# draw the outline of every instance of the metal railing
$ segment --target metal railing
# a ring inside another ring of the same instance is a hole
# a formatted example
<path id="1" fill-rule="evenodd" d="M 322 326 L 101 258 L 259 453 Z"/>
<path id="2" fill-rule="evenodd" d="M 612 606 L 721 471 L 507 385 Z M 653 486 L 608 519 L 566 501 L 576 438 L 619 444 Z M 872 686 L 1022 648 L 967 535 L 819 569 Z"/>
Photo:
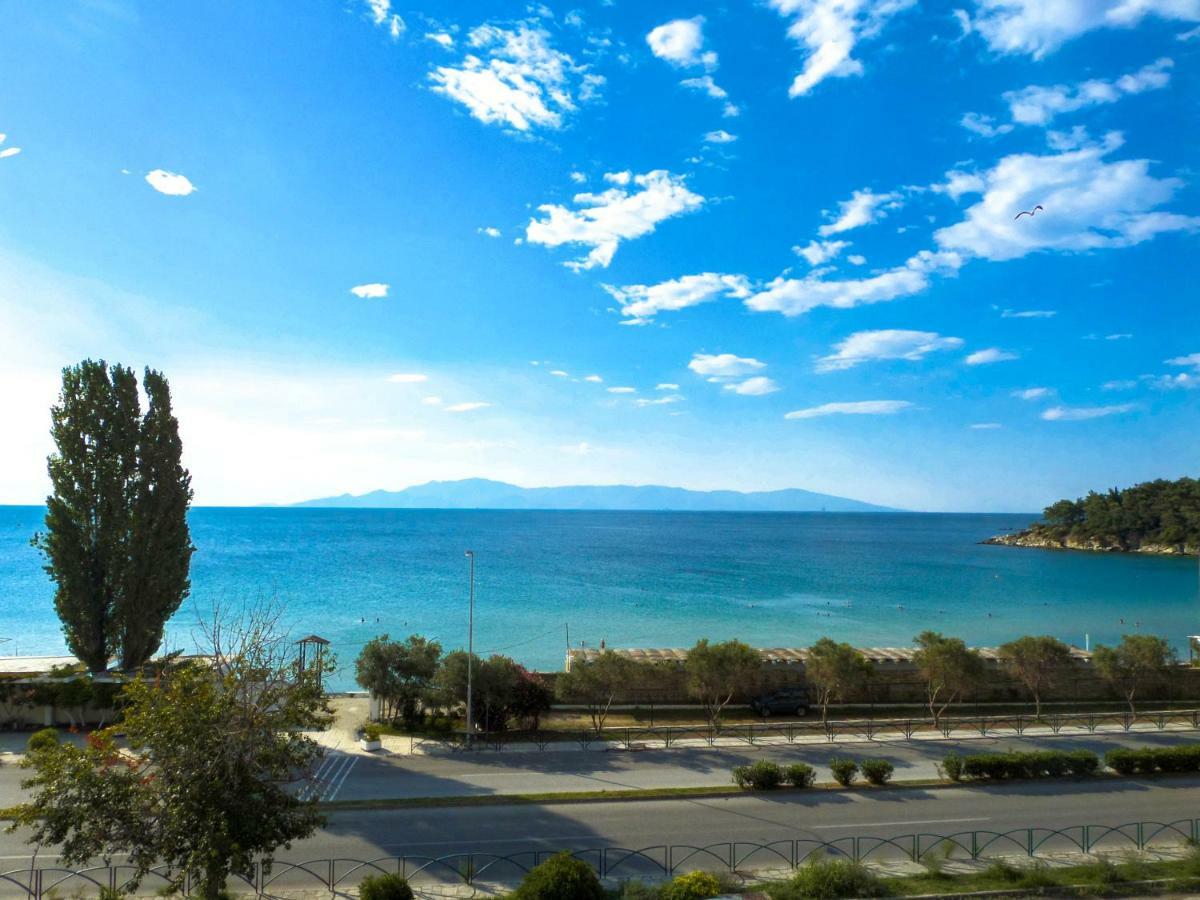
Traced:
<path id="1" fill-rule="evenodd" d="M 1096 712 L 980 715 L 943 717 L 939 723 L 928 717 L 783 722 L 758 722 L 733 724 L 677 726 L 626 726 L 600 729 L 478 732 L 472 744 L 475 749 L 501 750 L 516 745 L 546 750 L 573 744 L 585 750 L 596 745 L 616 745 L 626 749 L 653 742 L 667 749 L 689 740 L 714 747 L 718 741 L 734 741 L 751 746 L 764 743 L 854 740 L 951 738 L 957 736 L 985 737 L 1007 735 L 1022 736 L 1034 728 L 1047 729 L 1052 735 L 1142 730 L 1200 730 L 1200 709 L 1142 711 L 1138 712 Z M 445 736 L 413 738 L 413 749 L 433 747 L 453 751 L 468 749 L 462 732 Z"/>
<path id="2" fill-rule="evenodd" d="M 889 836 L 851 836 L 824 841 L 813 838 L 794 838 L 765 843 L 734 841 L 705 845 L 659 845 L 637 849 L 606 847 L 573 850 L 572 855 L 588 863 L 601 878 L 660 880 L 693 870 L 741 874 L 794 869 L 815 858 L 836 857 L 862 862 L 919 861 L 934 849 L 947 858 L 978 860 L 1000 857 L 1129 852 L 1192 845 L 1200 841 L 1200 819 L 1183 819 L 1170 822 L 1138 822 L 1119 825 L 1078 825 L 1060 829 L 1033 827 L 1000 832 L 984 830 L 939 834 L 920 832 Z M 250 890 L 260 896 L 272 891 L 324 889 L 334 893 L 357 884 L 368 875 L 395 873 L 426 887 L 486 883 L 512 884 L 557 851 L 532 850 L 508 854 L 473 852 L 434 856 L 418 855 L 390 856 L 366 860 L 340 858 L 256 864 L 250 877 L 234 876 L 229 887 L 234 890 Z M 66 890 L 81 897 L 88 891 L 132 889 L 132 867 L 116 865 L 77 870 L 44 866 L 0 873 L 0 888 L 28 900 L 42 900 Z M 166 868 L 151 870 L 142 883 L 152 888 L 172 885 L 172 872 Z M 185 897 L 193 891 L 186 878 L 180 888 Z"/>

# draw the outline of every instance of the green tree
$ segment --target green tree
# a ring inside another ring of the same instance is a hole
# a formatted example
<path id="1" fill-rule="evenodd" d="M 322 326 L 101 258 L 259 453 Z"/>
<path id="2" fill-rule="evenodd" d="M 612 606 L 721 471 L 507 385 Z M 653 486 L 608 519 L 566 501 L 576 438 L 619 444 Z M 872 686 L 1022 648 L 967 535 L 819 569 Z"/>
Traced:
<path id="1" fill-rule="evenodd" d="M 531 707 L 523 706 L 524 682 L 530 673 L 506 656 L 494 655 L 486 659 L 472 657 L 472 700 L 474 725 L 484 731 L 505 731 L 512 715 L 531 715 Z M 443 659 L 435 679 L 436 692 L 445 706 L 465 705 L 467 692 L 467 668 L 468 654 L 462 650 L 449 653 Z"/>
<path id="2" fill-rule="evenodd" d="M 359 685 L 373 693 L 380 703 L 380 719 L 391 722 L 400 715 L 410 724 L 416 720 L 422 702 L 428 698 L 441 656 L 441 644 L 418 635 L 412 635 L 402 642 L 393 641 L 385 634 L 367 642 L 356 661 L 356 680 Z"/>
<path id="3" fill-rule="evenodd" d="M 978 685 L 983 676 L 983 662 L 979 654 L 968 648 L 961 639 L 945 637 L 937 632 L 927 630 L 913 639 L 917 647 L 913 660 L 926 685 L 927 705 L 936 726 L 940 726 L 942 717 L 950 705 L 958 700 L 966 692 Z"/>
<path id="4" fill-rule="evenodd" d="M 1115 648 L 1098 644 L 1093 653 L 1092 663 L 1098 673 L 1120 691 L 1127 703 L 1131 714 L 1136 714 L 1135 699 L 1139 691 L 1162 681 L 1167 667 L 1176 662 L 1176 654 L 1165 639 L 1156 636 L 1135 634 L 1123 636 L 1120 643 Z"/>
<path id="5" fill-rule="evenodd" d="M 1035 715 L 1041 717 L 1041 696 L 1044 689 L 1053 684 L 1056 678 L 1060 677 L 1072 661 L 1071 650 L 1066 644 L 1051 636 L 1024 636 L 999 646 L 999 651 L 1004 660 L 1005 667 L 1030 691 L 1035 703 Z"/>
<path id="6" fill-rule="evenodd" d="M 826 722 L 828 705 L 832 698 L 844 699 L 848 693 L 861 688 L 873 672 L 870 662 L 852 646 L 846 643 L 837 643 L 826 637 L 820 639 L 810 647 L 804 664 L 805 678 L 816 690 L 818 703 L 821 708 L 822 722 Z"/>
<path id="7" fill-rule="evenodd" d="M 89 360 L 63 370 L 60 400 L 51 408 L 51 434 L 57 449 L 47 460 L 53 492 L 47 499 L 46 530 L 32 539 L 46 560 L 46 570 L 56 584 L 55 604 L 69 649 L 93 672 L 105 671 L 115 655 L 123 667 L 136 668 L 149 659 L 161 643 L 164 624 L 186 597 L 192 548 L 185 515 L 191 499 L 190 477 L 180 464 L 180 444 L 166 380 L 159 373 L 146 370 L 146 387 L 150 402 L 145 419 L 141 418 L 137 379 L 129 368 Z"/>
<path id="8" fill-rule="evenodd" d="M 593 730 L 598 734 L 603 728 L 613 701 L 618 694 L 636 685 L 639 667 L 628 657 L 606 648 L 590 661 L 573 661 L 569 670 L 556 676 L 555 690 L 557 697 L 564 701 L 584 704 L 591 720 Z"/>
<path id="9" fill-rule="evenodd" d="M 688 653 L 685 664 L 688 692 L 694 698 L 700 701 L 710 726 L 716 726 L 725 707 L 739 691 L 747 690 L 761 669 L 761 657 L 759 652 L 744 643 L 734 640 L 713 644 L 702 638 Z"/>

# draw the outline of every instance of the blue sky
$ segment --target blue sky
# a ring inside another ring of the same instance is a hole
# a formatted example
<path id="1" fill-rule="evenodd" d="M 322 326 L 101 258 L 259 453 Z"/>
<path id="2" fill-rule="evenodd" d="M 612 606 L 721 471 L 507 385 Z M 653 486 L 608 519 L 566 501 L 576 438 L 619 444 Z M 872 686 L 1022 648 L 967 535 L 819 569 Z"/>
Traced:
<path id="1" fill-rule="evenodd" d="M 1197 299 L 1200 0 L 972 0 L 945 4 L 884 0 L 777 0 L 723 4 L 585 2 L 563 5 L 371 2 L 156 4 L 113 0 L 70 0 L 62 4 L 6 4 L 0 42 L 7 77 L 0 110 L 0 370 L 7 438 L 0 447 L 0 502 L 37 502 L 46 493 L 47 414 L 61 366 L 89 356 L 163 368 L 172 380 L 199 504 L 275 502 L 478 475 L 528 484 L 666 483 L 698 488 L 808 488 L 921 510 L 1033 510 L 1064 494 L 1197 472 L 1200 384 L 1200 304 Z"/>

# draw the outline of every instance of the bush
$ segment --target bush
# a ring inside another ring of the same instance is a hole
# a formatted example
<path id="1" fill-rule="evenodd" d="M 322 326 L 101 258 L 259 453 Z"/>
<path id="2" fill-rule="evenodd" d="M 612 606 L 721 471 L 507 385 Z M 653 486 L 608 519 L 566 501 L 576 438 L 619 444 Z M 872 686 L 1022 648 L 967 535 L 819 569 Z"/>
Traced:
<path id="1" fill-rule="evenodd" d="M 807 788 L 812 787 L 815 782 L 816 776 L 816 771 L 812 766 L 805 763 L 796 763 L 788 766 L 784 771 L 784 777 L 786 781 L 795 787 L 800 788 Z"/>
<path id="2" fill-rule="evenodd" d="M 693 871 L 676 877 L 661 889 L 660 896 L 663 900 L 705 900 L 718 896 L 721 892 L 721 883 L 715 875 L 702 871 Z"/>
<path id="3" fill-rule="evenodd" d="M 367 723 L 361 729 L 361 734 L 363 739 L 369 741 L 376 741 L 381 739 L 382 735 L 382 728 L 379 724 L 373 723 Z"/>
<path id="4" fill-rule="evenodd" d="M 833 777 L 837 783 L 845 787 L 849 786 L 853 783 L 857 776 L 859 771 L 859 767 L 857 763 L 851 760 L 835 758 L 830 761 L 829 765 Z"/>
<path id="5" fill-rule="evenodd" d="M 32 752 L 53 748 L 59 744 L 59 737 L 57 729 L 51 727 L 47 727 L 34 732 L 27 741 L 27 751 Z"/>
<path id="6" fill-rule="evenodd" d="M 868 759 L 862 761 L 859 767 L 863 775 L 869 783 L 879 786 L 885 785 L 891 780 L 894 773 L 894 765 L 889 761 L 882 759 Z"/>
<path id="7" fill-rule="evenodd" d="M 952 781 L 956 782 L 960 781 L 963 776 L 963 759 L 958 753 L 950 753 L 943 759 L 942 768 L 946 776 Z"/>
<path id="8" fill-rule="evenodd" d="M 962 778 L 995 780 L 1020 779 L 1056 778 L 1068 775 L 1083 775 L 1095 773 L 1099 767 L 1099 759 L 1093 752 L 1085 750 L 1070 751 L 1038 751 L 972 754 L 958 760 L 959 777 L 950 776 L 955 780 Z M 949 756 L 943 764 L 949 774 Z"/>
<path id="9" fill-rule="evenodd" d="M 618 900 L 658 900 L 659 894 L 657 889 L 639 881 L 626 881 L 621 884 L 617 892 Z"/>
<path id="10" fill-rule="evenodd" d="M 412 900 L 414 894 L 406 879 L 396 873 L 387 873 L 366 877 L 360 884 L 359 892 L 360 900 Z"/>
<path id="11" fill-rule="evenodd" d="M 829 860 L 816 860 L 803 866 L 788 881 L 766 887 L 766 891 L 773 900 L 836 900 L 840 898 L 865 898 L 887 896 L 887 891 L 880 879 L 860 863 L 843 859 Z"/>
<path id="12" fill-rule="evenodd" d="M 530 870 L 512 896 L 516 900 L 606 900 L 607 896 L 594 870 L 586 863 L 574 857 L 566 850 L 553 856 Z"/>
<path id="13" fill-rule="evenodd" d="M 771 790 L 779 787 L 784 781 L 784 774 L 780 766 L 770 760 L 760 760 L 750 765 L 738 766 L 732 770 L 733 779 L 737 786 L 754 790 Z"/>
<path id="14" fill-rule="evenodd" d="M 1105 761 L 1107 766 L 1122 775 L 1164 773 L 1193 773 L 1200 772 L 1200 745 L 1186 745 L 1182 746 L 1136 749 L 1116 749 L 1106 752 Z"/>

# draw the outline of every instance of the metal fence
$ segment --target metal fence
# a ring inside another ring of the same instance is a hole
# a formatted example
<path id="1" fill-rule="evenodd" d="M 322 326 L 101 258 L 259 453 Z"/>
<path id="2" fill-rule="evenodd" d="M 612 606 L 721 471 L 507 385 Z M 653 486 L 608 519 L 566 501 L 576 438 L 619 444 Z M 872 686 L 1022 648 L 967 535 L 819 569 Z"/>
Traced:
<path id="1" fill-rule="evenodd" d="M 1001 857 L 1130 852 L 1189 845 L 1200 841 L 1200 819 L 1184 819 L 1171 822 L 1136 822 L 1116 826 L 1080 825 L 1059 829 L 1033 827 L 1003 831 L 963 831 L 950 834 L 916 833 L 887 836 L 853 836 L 824 841 L 811 838 L 784 839 L 768 843 L 733 841 L 702 846 L 660 845 L 636 849 L 609 847 L 574 850 L 572 855 L 590 864 L 602 879 L 659 881 L 692 870 L 737 874 L 794 869 L 815 858 L 833 857 L 865 862 L 919 861 L 932 850 L 948 858 L 979 860 Z M 327 890 L 333 893 L 355 886 L 367 875 L 396 872 L 424 889 L 481 883 L 513 884 L 556 851 L 532 850 L 509 854 L 473 852 L 435 856 L 413 855 L 380 857 L 372 860 L 324 859 L 256 865 L 252 876 L 231 878 L 230 890 L 253 891 L 257 896 L 285 890 Z M 0 890 L 31 900 L 40 900 L 66 892 L 80 896 L 103 889 L 130 890 L 132 868 L 119 865 L 78 870 L 42 867 L 0 873 Z M 172 872 L 158 868 L 145 877 L 143 885 L 153 889 L 171 885 Z M 182 894 L 191 894 L 192 885 L 184 879 Z"/>
<path id="2" fill-rule="evenodd" d="M 1048 730 L 1050 734 L 1145 731 L 1200 730 L 1200 708 L 1136 712 L 1100 712 L 986 715 L 944 717 L 937 723 L 927 717 L 783 722 L 769 721 L 710 726 L 634 726 L 572 731 L 558 730 L 483 732 L 474 735 L 474 749 L 502 750 L 513 745 L 548 750 L 576 744 L 584 749 L 599 745 L 615 745 L 627 749 L 653 744 L 669 748 L 687 740 L 713 746 L 719 741 L 733 741 L 752 746 L 763 743 L 857 740 L 914 740 L 936 738 L 1024 735 L 1032 729 Z M 415 738 L 412 749 L 437 749 L 455 751 L 467 749 L 464 733 L 443 736 Z"/>

